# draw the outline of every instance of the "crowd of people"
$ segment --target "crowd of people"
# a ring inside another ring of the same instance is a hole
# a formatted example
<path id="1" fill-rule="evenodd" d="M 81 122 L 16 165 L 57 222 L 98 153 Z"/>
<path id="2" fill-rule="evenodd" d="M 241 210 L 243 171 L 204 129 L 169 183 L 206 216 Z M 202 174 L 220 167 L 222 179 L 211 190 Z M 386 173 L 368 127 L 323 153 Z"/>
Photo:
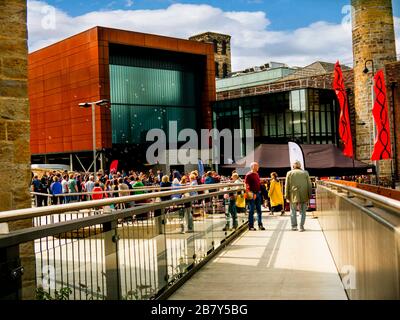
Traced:
<path id="1" fill-rule="evenodd" d="M 91 200 L 95 200 L 132 194 L 141 194 L 145 192 L 145 187 L 158 186 L 172 189 L 190 185 L 211 184 L 222 182 L 227 179 L 220 176 L 214 171 L 209 171 L 200 177 L 197 170 L 184 174 L 174 170 L 169 175 L 165 175 L 159 170 L 155 172 L 151 169 L 147 172 L 127 171 L 105 173 L 101 170 L 95 175 L 87 173 L 78 172 L 58 171 L 49 171 L 44 173 L 40 178 L 38 174 L 32 174 L 31 191 L 35 193 L 36 201 L 36 206 L 41 207 L 50 204 L 47 198 L 51 197 L 51 204 L 61 204 L 80 201 Z M 171 196 L 178 199 L 179 194 Z"/>
<path id="2" fill-rule="evenodd" d="M 197 170 L 182 174 L 177 169 L 166 175 L 160 170 L 155 172 L 151 169 L 147 172 L 130 171 L 112 172 L 108 174 L 101 170 L 94 175 L 87 173 L 62 171 L 64 172 L 50 171 L 45 173 L 40 177 L 34 173 L 32 179 L 32 189 L 36 198 L 36 206 L 40 207 L 50 204 L 49 199 L 51 197 L 51 204 L 62 204 L 74 202 L 124 196 L 132 194 L 142 194 L 146 192 L 146 187 L 153 186 L 158 186 L 162 189 L 172 190 L 181 188 L 185 186 L 194 186 L 229 182 L 233 184 L 238 184 L 238 188 L 232 185 L 224 189 L 228 191 L 223 199 L 226 217 L 225 231 L 238 228 L 238 222 L 237 213 L 245 213 L 247 207 L 249 214 L 249 230 L 256 230 L 254 226 L 254 213 L 257 212 L 257 221 L 259 230 L 265 230 L 262 220 L 262 205 L 269 210 L 271 215 L 278 211 L 282 216 L 285 212 L 285 199 L 289 200 L 292 214 L 292 230 L 297 230 L 296 210 L 299 209 L 301 213 L 300 231 L 304 231 L 304 226 L 306 205 L 311 195 L 311 183 L 307 172 L 300 169 L 299 163 L 294 163 L 292 171 L 288 172 L 284 190 L 276 172 L 272 172 L 269 179 L 260 179 L 258 172 L 258 163 L 252 163 L 250 172 L 242 180 L 235 170 L 230 177 L 219 176 L 216 171 L 209 171 L 200 176 Z M 161 201 L 181 198 L 186 194 L 179 193 L 161 197 Z M 197 196 L 197 191 L 190 191 L 188 196 Z M 239 186 L 245 184 L 245 190 Z"/>

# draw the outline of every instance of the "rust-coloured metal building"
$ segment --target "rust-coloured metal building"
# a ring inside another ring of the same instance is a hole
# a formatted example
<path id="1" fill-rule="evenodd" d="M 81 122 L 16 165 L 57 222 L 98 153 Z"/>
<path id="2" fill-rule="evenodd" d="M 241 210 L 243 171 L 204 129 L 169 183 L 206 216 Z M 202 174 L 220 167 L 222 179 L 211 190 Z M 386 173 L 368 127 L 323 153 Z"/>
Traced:
<path id="1" fill-rule="evenodd" d="M 111 101 L 111 108 L 96 107 L 96 149 L 100 157 L 100 166 L 116 158 L 126 158 L 126 165 L 134 167 L 136 163 L 129 163 L 133 153 L 139 164 L 143 161 L 137 154 L 143 154 L 144 134 L 151 128 L 167 128 L 168 121 L 173 120 L 178 122 L 178 127 L 199 129 L 212 127 L 211 105 L 215 100 L 215 70 L 213 44 L 101 27 L 95 27 L 86 31 L 29 54 L 29 95 L 31 119 L 31 143 L 32 163 L 64 163 L 76 165 L 80 163 L 89 165 L 92 151 L 92 118 L 91 109 L 78 108 L 79 103 L 106 99 Z"/>

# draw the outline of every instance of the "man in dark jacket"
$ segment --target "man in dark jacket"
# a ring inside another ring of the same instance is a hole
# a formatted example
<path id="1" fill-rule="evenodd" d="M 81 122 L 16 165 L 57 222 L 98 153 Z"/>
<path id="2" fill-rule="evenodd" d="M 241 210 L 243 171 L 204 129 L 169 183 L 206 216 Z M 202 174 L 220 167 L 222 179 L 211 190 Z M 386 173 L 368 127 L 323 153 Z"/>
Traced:
<path id="1" fill-rule="evenodd" d="M 250 166 L 250 171 L 246 174 L 245 179 L 246 188 L 248 192 L 252 198 L 248 198 L 249 206 L 249 219 L 248 217 L 249 225 L 249 230 L 253 231 L 257 230 L 254 227 L 254 210 L 256 207 L 258 222 L 258 226 L 260 230 L 265 230 L 265 229 L 262 223 L 262 217 L 261 204 L 262 200 L 261 189 L 261 183 L 260 178 L 258 172 L 259 166 L 257 162 L 253 162 Z"/>

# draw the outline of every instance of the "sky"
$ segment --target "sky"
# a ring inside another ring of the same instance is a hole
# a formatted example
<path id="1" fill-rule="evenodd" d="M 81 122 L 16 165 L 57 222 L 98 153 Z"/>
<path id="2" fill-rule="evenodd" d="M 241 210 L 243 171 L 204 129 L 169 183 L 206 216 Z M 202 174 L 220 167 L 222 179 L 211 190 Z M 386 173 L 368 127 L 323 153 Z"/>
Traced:
<path id="1" fill-rule="evenodd" d="M 74 0 L 28 0 L 28 45 L 31 52 L 97 25 L 182 38 L 207 31 L 219 32 L 232 35 L 232 70 L 236 71 L 273 61 L 286 63 L 290 66 L 304 66 L 318 60 L 330 62 L 335 62 L 339 59 L 342 64 L 352 65 L 350 0 L 184 0 L 94 0 L 90 1 Z M 393 0 L 394 17 L 398 54 L 400 54 L 400 1 Z"/>

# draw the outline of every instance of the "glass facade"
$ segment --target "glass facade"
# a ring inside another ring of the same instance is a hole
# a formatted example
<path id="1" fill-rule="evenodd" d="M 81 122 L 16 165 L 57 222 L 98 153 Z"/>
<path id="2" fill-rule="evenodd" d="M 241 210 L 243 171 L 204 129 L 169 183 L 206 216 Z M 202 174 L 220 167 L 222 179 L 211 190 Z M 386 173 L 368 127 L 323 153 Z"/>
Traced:
<path id="1" fill-rule="evenodd" d="M 200 106 L 200 90 L 202 81 L 201 74 L 202 62 L 190 55 L 167 53 L 157 50 L 119 46 L 110 46 L 110 82 L 112 130 L 112 144 L 145 144 L 147 132 L 151 129 L 156 128 L 162 129 L 168 134 L 168 121 L 178 121 L 178 131 L 184 128 L 197 129 L 196 112 Z"/>
<path id="2" fill-rule="evenodd" d="M 336 127 L 337 127 L 338 112 L 335 94 L 332 90 L 310 89 L 303 89 L 265 95 L 241 98 L 216 102 L 213 109 L 215 122 L 214 125 L 220 130 L 227 128 L 232 130 L 235 129 L 254 129 L 255 139 L 255 144 L 268 143 L 286 143 L 292 140 L 305 144 L 324 144 L 330 143 L 337 144 L 338 140 Z"/>

